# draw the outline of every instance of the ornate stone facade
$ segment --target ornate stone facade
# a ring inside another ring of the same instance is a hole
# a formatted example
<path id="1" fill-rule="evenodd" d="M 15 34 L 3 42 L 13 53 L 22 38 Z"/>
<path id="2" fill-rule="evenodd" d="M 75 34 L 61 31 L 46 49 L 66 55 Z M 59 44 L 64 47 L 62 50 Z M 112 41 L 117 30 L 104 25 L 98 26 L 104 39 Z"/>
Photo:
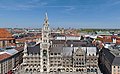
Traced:
<path id="1" fill-rule="evenodd" d="M 98 66 L 97 61 L 98 58 L 96 54 L 96 47 L 81 47 L 81 41 L 79 40 L 67 40 L 69 41 L 63 40 L 50 40 L 50 31 L 49 26 L 47 13 L 46 13 L 44 22 L 42 30 L 42 41 L 35 44 L 31 46 L 27 46 L 26 42 L 25 45 L 24 50 L 23 63 L 20 68 L 26 72 L 86 72 L 95 72 L 97 73 Z M 96 61 L 93 61 L 94 60 Z"/>

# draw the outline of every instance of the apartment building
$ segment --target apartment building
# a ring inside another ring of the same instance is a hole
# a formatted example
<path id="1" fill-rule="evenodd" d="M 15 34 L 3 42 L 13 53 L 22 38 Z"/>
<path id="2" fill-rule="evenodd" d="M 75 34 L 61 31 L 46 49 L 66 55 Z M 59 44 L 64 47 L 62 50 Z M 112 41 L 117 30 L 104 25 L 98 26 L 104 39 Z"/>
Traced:
<path id="1" fill-rule="evenodd" d="M 23 58 L 22 60 L 23 53 L 21 52 L 23 52 L 23 48 L 17 48 L 13 49 L 6 49 L 8 50 L 4 49 L 4 51 L 0 52 L 0 74 L 9 74 L 7 73 L 11 74 L 13 69 L 16 70 L 17 68 L 16 67 L 20 65 L 23 61 L 22 62 Z"/>
<path id="2" fill-rule="evenodd" d="M 0 29 L 0 48 L 4 48 L 11 45 L 15 45 L 15 40 L 12 36 L 12 35 L 7 29 L 1 28 Z"/>

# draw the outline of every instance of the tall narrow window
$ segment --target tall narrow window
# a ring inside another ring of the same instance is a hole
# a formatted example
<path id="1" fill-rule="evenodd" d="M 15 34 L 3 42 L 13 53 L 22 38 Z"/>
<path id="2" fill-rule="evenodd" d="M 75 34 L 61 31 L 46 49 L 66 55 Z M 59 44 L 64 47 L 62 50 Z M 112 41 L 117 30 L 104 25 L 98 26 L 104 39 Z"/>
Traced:
<path id="1" fill-rule="evenodd" d="M 47 50 L 43 50 L 43 56 L 47 56 Z"/>

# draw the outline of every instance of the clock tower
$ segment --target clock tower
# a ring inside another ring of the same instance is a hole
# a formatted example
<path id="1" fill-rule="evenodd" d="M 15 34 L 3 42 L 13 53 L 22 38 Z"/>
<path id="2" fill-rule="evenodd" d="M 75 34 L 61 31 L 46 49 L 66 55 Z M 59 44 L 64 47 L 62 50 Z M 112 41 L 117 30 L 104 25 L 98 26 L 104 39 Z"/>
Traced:
<path id="1" fill-rule="evenodd" d="M 49 72 L 49 49 L 50 45 L 49 40 L 49 36 L 50 32 L 48 18 L 47 14 L 46 12 L 44 22 L 42 30 L 42 42 L 40 46 L 41 48 L 41 72 Z"/>

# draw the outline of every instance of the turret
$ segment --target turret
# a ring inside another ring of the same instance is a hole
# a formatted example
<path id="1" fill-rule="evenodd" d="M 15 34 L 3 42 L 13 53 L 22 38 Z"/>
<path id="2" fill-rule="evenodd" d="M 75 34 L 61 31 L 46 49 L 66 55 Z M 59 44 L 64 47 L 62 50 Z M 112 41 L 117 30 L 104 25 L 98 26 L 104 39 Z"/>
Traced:
<path id="1" fill-rule="evenodd" d="M 25 41 L 24 47 L 24 51 L 22 52 L 27 53 L 27 43 Z"/>

